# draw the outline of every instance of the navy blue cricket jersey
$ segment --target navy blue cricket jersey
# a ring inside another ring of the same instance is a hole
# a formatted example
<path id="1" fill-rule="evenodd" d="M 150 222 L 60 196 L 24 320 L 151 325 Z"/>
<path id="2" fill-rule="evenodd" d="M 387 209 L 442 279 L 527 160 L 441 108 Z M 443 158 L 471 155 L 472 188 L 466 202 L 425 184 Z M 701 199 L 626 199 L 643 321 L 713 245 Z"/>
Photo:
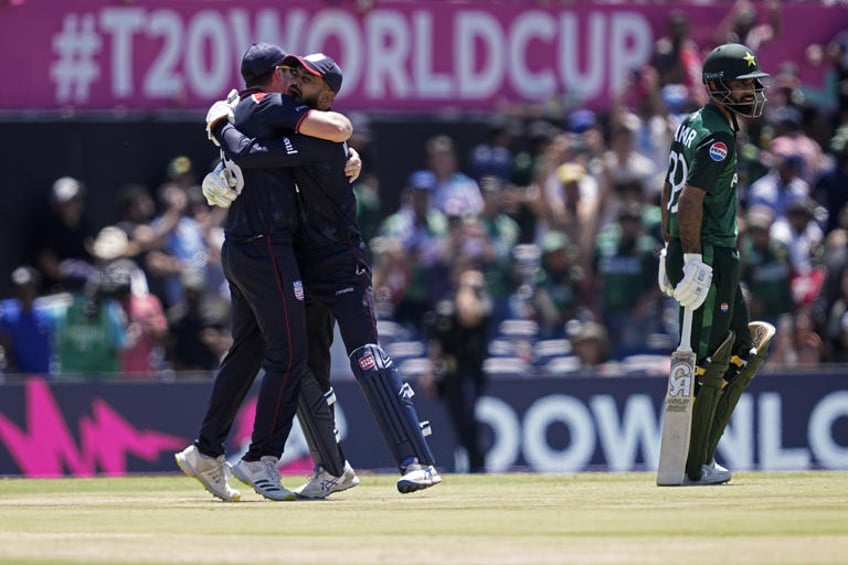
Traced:
<path id="1" fill-rule="evenodd" d="M 293 171 L 286 169 L 268 169 L 254 168 L 244 170 L 245 189 L 230 207 L 225 228 L 227 237 L 238 239 L 249 239 L 257 236 L 270 235 L 292 237 L 300 226 Z M 291 97 L 276 93 L 267 93 L 254 88 L 243 91 L 240 95 L 241 99 L 234 111 L 234 124 L 242 131 L 252 136 L 265 137 L 276 135 L 281 131 L 295 131 L 310 108 L 294 101 Z M 219 132 L 224 125 L 219 123 L 214 132 Z"/>
<path id="2" fill-rule="evenodd" d="M 356 218 L 356 200 L 349 180 L 344 173 L 344 167 L 348 157 L 348 147 L 346 143 L 337 143 L 297 134 L 254 140 L 247 136 L 249 132 L 226 125 L 219 130 L 218 138 L 227 157 L 242 166 L 245 176 L 251 171 L 266 169 L 279 172 L 281 167 L 293 172 L 302 202 L 301 213 L 302 221 L 295 240 L 299 252 L 359 244 L 361 238 Z"/>

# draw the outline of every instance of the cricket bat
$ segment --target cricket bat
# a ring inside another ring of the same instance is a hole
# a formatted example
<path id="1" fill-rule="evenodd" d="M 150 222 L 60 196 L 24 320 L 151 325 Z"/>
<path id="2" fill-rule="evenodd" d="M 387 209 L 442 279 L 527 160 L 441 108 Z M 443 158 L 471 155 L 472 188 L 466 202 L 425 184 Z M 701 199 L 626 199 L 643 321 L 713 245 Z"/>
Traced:
<path id="1" fill-rule="evenodd" d="M 661 442 L 656 482 L 658 486 L 674 486 L 682 484 L 684 477 L 689 448 L 694 396 L 696 357 L 690 346 L 693 314 L 691 308 L 684 308 L 681 337 L 677 350 L 673 352 L 665 402 Z"/>

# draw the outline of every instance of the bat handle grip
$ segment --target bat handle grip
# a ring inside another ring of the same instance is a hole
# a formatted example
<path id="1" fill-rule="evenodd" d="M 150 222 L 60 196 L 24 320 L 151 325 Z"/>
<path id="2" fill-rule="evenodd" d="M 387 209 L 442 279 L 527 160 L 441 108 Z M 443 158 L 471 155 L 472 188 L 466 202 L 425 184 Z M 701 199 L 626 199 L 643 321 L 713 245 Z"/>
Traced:
<path id="1" fill-rule="evenodd" d="M 688 351 L 692 351 L 691 344 L 691 334 L 693 319 L 693 313 L 692 308 L 684 307 L 684 311 L 681 332 L 681 336 L 680 343 L 678 347 L 679 350 Z"/>

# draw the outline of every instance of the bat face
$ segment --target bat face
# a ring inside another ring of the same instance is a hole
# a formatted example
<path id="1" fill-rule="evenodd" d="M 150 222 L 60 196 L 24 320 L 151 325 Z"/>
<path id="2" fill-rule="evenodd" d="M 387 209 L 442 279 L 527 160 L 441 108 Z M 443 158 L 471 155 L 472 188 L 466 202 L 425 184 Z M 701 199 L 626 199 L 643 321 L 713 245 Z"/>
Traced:
<path id="1" fill-rule="evenodd" d="M 671 370 L 670 371 L 666 401 L 666 410 L 672 412 L 677 412 L 688 410 L 691 404 L 692 392 L 694 383 L 696 356 L 693 352 L 675 351 L 672 356 Z"/>
<path id="2" fill-rule="evenodd" d="M 657 484 L 663 486 L 680 485 L 683 481 L 690 439 L 696 356 L 693 351 L 677 350 L 672 355 L 665 406 L 659 461 L 657 473 Z"/>

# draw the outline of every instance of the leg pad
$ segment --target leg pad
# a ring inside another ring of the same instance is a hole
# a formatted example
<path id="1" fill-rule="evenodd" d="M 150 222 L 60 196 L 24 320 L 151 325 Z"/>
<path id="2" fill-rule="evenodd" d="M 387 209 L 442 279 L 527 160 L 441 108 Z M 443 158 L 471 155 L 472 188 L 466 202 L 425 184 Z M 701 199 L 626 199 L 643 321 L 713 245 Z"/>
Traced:
<path id="1" fill-rule="evenodd" d="M 340 476 L 344 473 L 345 459 L 339 444 L 339 437 L 330 400 L 335 403 L 335 395 L 332 388 L 325 392 L 310 370 L 302 381 L 298 404 L 297 416 L 307 442 L 314 463 L 323 467 L 334 476 Z"/>
<path id="2" fill-rule="evenodd" d="M 773 325 L 766 322 L 754 321 L 748 325 L 754 346 L 745 358 L 735 357 L 724 377 L 726 384 L 715 413 L 713 424 L 711 428 L 706 463 L 713 459 L 720 439 L 724 433 L 734 410 L 742 394 L 747 388 L 764 362 L 770 345 L 777 331 Z"/>
<path id="3" fill-rule="evenodd" d="M 353 351 L 350 355 L 351 368 L 369 404 L 371 410 L 388 446 L 401 470 L 404 462 L 416 457 L 421 465 L 432 465 L 436 462 L 425 439 L 424 428 L 421 424 L 412 401 L 414 392 L 409 384 L 403 381 L 397 369 L 390 358 L 381 347 L 375 344 L 367 344 Z"/>
<path id="4" fill-rule="evenodd" d="M 732 331 L 727 337 L 711 356 L 707 357 L 700 365 L 699 378 L 701 385 L 696 397 L 693 410 L 691 435 L 689 451 L 687 459 L 686 472 L 691 480 L 701 480 L 701 467 L 705 461 L 710 436 L 710 432 L 716 409 L 722 393 L 722 378 L 729 365 L 734 336 Z"/>

